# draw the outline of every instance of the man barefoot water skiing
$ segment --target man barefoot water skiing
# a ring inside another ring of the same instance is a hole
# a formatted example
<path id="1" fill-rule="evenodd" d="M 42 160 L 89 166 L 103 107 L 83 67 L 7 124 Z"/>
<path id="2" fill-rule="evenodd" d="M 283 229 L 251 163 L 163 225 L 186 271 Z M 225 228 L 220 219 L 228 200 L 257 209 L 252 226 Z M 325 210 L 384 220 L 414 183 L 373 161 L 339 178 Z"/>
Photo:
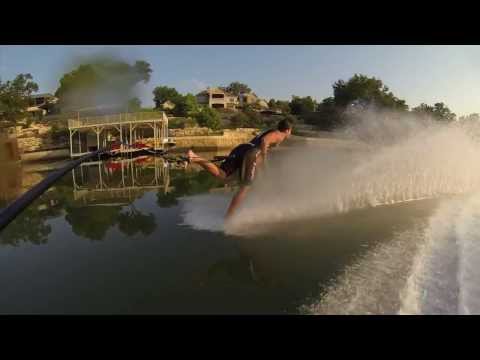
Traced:
<path id="1" fill-rule="evenodd" d="M 255 176 L 256 171 L 267 159 L 267 155 L 269 147 L 278 145 L 291 135 L 292 125 L 288 120 L 284 119 L 279 122 L 276 129 L 270 129 L 254 137 L 249 143 L 241 144 L 234 148 L 223 162 L 218 166 L 211 162 L 197 155 L 191 149 L 187 152 L 186 157 L 190 163 L 196 163 L 209 172 L 209 173 L 227 183 L 236 177 L 239 182 L 240 188 L 233 198 L 227 211 L 226 219 L 230 218 L 238 206 L 243 200 Z"/>

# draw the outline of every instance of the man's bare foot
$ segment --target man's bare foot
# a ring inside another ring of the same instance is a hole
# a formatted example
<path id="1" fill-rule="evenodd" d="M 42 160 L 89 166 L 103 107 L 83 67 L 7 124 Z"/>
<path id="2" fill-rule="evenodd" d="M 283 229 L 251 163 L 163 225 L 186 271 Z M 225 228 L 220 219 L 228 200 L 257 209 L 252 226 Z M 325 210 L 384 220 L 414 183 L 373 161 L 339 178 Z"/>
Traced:
<path id="1" fill-rule="evenodd" d="M 190 149 L 189 149 L 186 154 L 186 156 L 189 162 L 192 163 L 196 162 L 197 161 L 201 158 L 196 154 Z"/>

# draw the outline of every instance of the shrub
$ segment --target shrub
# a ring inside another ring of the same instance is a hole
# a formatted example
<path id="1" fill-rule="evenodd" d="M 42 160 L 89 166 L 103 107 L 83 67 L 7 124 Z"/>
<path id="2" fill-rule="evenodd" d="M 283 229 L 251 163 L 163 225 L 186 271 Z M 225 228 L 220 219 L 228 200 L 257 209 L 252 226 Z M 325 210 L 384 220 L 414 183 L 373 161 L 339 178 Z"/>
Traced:
<path id="1" fill-rule="evenodd" d="M 60 141 L 65 140 L 68 138 L 68 130 L 64 127 L 60 126 L 57 122 L 53 122 L 51 126 L 51 138 L 56 141 Z"/>
<path id="2" fill-rule="evenodd" d="M 230 123 L 233 128 L 236 128 L 249 127 L 248 125 L 250 120 L 248 116 L 242 112 L 239 112 L 230 118 Z"/>
<path id="3" fill-rule="evenodd" d="M 214 130 L 220 129 L 221 125 L 221 121 L 220 116 L 216 110 L 207 107 L 203 108 L 202 108 L 199 112 L 195 114 L 195 119 L 198 123 L 199 125 L 203 127 L 207 127 Z"/>
<path id="4" fill-rule="evenodd" d="M 172 129 L 183 129 L 185 128 L 198 126 L 198 124 L 196 120 L 192 118 L 186 117 L 177 117 L 173 118 L 170 118 L 169 122 L 168 127 Z"/>

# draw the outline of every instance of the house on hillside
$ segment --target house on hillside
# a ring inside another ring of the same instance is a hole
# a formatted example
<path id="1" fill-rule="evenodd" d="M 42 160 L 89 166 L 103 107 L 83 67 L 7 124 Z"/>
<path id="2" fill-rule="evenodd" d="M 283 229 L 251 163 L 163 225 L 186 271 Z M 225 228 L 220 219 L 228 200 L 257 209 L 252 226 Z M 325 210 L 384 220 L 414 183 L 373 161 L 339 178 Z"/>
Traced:
<path id="1" fill-rule="evenodd" d="M 255 105 L 262 109 L 269 109 L 268 103 L 265 100 L 261 99 L 254 93 L 240 93 L 238 96 L 230 93 L 221 88 L 216 87 L 212 88 L 208 88 L 196 95 L 198 104 L 215 108 L 219 108 L 236 110 L 239 107 L 250 105 Z"/>
<path id="2" fill-rule="evenodd" d="M 33 114 L 33 116 L 37 117 L 41 117 L 46 115 L 52 111 L 53 107 L 57 103 L 59 99 L 51 94 L 47 93 L 39 94 L 30 96 L 29 106 L 27 107 L 26 111 Z"/>
<path id="3" fill-rule="evenodd" d="M 220 88 L 215 87 L 213 88 L 208 88 L 196 95 L 197 102 L 201 105 L 207 106 L 211 108 L 220 109 L 218 108 L 235 110 L 239 104 L 239 100 L 238 96 L 231 94 Z"/>
<path id="4" fill-rule="evenodd" d="M 264 110 L 269 109 L 269 106 L 266 100 L 262 99 L 259 99 L 257 102 L 257 106 L 258 106 L 262 109 Z"/>
<path id="5" fill-rule="evenodd" d="M 170 111 L 174 109 L 176 105 L 171 101 L 169 100 L 167 100 L 161 104 L 160 107 L 165 111 Z"/>
<path id="6" fill-rule="evenodd" d="M 239 98 L 239 102 L 241 106 L 250 105 L 255 105 L 262 109 L 267 109 L 269 108 L 268 104 L 265 100 L 258 97 L 255 93 L 251 92 L 252 93 L 240 93 Z"/>

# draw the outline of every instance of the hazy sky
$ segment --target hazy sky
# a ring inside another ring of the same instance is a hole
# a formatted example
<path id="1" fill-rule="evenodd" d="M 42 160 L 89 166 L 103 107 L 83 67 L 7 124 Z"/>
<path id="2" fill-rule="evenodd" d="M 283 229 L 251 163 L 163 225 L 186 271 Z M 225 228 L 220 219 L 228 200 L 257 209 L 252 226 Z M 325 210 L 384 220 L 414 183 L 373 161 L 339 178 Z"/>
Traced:
<path id="1" fill-rule="evenodd" d="M 292 94 L 303 96 L 311 95 L 319 101 L 332 94 L 332 83 L 339 79 L 347 80 L 356 72 L 380 78 L 399 98 L 404 99 L 412 108 L 423 102 L 430 104 L 443 101 L 458 115 L 480 112 L 480 46 L 282 46 L 107 46 L 0 46 L 0 80 L 9 80 L 19 73 L 31 73 L 38 84 L 41 92 L 54 92 L 62 75 L 69 71 L 85 57 L 99 53 L 112 53 L 128 61 L 145 60 L 151 64 L 153 71 L 149 84 L 140 86 L 140 97 L 144 106 L 154 105 L 151 92 L 155 86 L 164 85 L 171 86 L 184 93 L 189 92 L 196 93 L 207 86 L 225 85 L 236 80 L 247 83 L 260 97 L 290 100 Z"/>

